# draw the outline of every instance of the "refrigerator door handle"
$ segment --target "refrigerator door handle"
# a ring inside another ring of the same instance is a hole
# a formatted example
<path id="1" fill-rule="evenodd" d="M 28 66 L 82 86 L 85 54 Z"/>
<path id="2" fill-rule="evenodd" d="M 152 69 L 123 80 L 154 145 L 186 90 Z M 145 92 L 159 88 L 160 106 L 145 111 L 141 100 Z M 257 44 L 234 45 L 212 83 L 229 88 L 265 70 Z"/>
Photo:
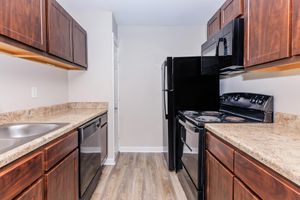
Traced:
<path id="1" fill-rule="evenodd" d="M 164 102 L 163 108 L 164 106 L 164 113 L 165 119 L 168 119 L 167 107 L 165 106 L 167 106 L 166 103 L 166 95 L 168 91 L 168 89 L 166 89 L 166 79 L 165 81 L 166 77 L 166 74 L 167 62 L 165 62 L 163 68 L 162 66 L 163 74 L 163 81 L 162 79 L 163 83 L 163 91 L 162 89 L 163 93 L 163 102 L 164 100 L 163 104 Z"/>
<path id="2" fill-rule="evenodd" d="M 164 89 L 161 91 L 166 92 L 173 92 L 175 90 L 171 89 L 172 90 L 166 89 Z"/>

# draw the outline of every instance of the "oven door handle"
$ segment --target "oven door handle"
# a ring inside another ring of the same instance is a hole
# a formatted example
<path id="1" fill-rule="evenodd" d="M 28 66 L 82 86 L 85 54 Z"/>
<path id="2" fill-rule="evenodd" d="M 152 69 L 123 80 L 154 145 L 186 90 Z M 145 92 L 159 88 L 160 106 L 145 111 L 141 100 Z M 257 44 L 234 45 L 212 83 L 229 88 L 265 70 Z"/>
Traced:
<path id="1" fill-rule="evenodd" d="M 178 120 L 181 125 L 185 127 L 185 123 L 180 119 Z"/>
<path id="2" fill-rule="evenodd" d="M 204 128 L 200 128 L 188 122 L 186 122 L 184 126 L 187 131 L 193 134 L 199 134 L 201 130 L 205 129 Z"/>

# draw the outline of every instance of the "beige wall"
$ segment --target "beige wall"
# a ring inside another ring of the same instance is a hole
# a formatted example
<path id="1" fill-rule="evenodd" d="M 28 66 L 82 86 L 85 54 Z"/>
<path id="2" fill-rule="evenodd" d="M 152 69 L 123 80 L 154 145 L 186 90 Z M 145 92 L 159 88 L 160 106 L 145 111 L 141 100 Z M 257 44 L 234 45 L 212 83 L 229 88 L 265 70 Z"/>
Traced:
<path id="1" fill-rule="evenodd" d="M 114 123 L 114 110 L 113 106 L 114 98 L 114 77 L 113 54 L 113 17 L 112 12 L 106 11 L 102 11 L 98 9 L 90 9 L 87 11 L 83 10 L 73 9 L 70 4 L 64 6 L 77 21 L 85 28 L 88 33 L 88 71 L 70 71 L 68 75 L 69 97 L 69 101 L 92 101 L 109 102 L 108 119 L 108 161 L 112 163 L 114 162 L 115 157 L 114 148 L 115 150 Z"/>
<path id="2" fill-rule="evenodd" d="M 120 113 L 120 151 L 158 151 L 162 150 L 162 109 L 161 66 L 164 60 L 168 56 L 187 56 L 200 55 L 201 51 L 201 45 L 205 40 L 205 27 L 149 27 L 121 26 L 119 29 L 120 53 L 120 71 L 119 69 L 120 101 L 119 107 Z"/>
<path id="3" fill-rule="evenodd" d="M 251 73 L 247 73 L 236 77 L 225 79 L 221 81 L 221 92 L 249 92 L 266 94 L 275 96 L 275 112 L 282 112 L 300 115 L 300 69 L 296 70 L 292 70 L 280 72 L 273 72 L 263 73 L 259 72 Z"/>
<path id="4" fill-rule="evenodd" d="M 36 107 L 62 103 L 68 101 L 68 82 L 67 71 L 49 66 L 47 65 L 17 58 L 4 54 L 0 54 L 0 89 L 1 93 L 0 104 L 0 112 L 6 112 Z M 37 87 L 38 93 L 37 98 L 31 98 L 31 87 Z"/>

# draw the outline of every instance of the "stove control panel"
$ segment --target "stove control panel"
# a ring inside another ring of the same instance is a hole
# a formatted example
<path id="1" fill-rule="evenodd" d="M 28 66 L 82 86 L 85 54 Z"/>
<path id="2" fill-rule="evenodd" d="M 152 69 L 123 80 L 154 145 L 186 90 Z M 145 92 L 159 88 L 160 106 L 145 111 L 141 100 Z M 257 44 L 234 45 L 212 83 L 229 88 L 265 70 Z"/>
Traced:
<path id="1" fill-rule="evenodd" d="M 247 93 L 225 93 L 220 97 L 221 105 L 235 106 L 238 107 L 247 108 L 269 112 L 273 112 L 273 97 L 271 96 L 259 94 Z"/>

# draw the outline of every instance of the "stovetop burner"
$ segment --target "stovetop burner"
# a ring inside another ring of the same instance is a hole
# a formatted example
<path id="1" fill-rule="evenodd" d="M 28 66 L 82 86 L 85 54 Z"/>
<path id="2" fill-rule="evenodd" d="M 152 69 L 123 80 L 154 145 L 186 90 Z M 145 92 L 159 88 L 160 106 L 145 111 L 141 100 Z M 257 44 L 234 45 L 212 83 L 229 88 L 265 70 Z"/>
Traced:
<path id="1" fill-rule="evenodd" d="M 183 114 L 186 115 L 191 116 L 195 115 L 199 115 L 199 112 L 195 111 L 184 111 Z"/>
<path id="2" fill-rule="evenodd" d="M 216 111 L 205 111 L 201 112 L 201 115 L 208 116 L 219 116 L 223 114 L 222 112 Z"/>
<path id="3" fill-rule="evenodd" d="M 200 116 L 198 117 L 194 120 L 201 122 L 221 122 L 221 119 L 217 117 L 213 116 Z"/>
<path id="4" fill-rule="evenodd" d="M 232 123 L 239 122 L 245 122 L 246 120 L 247 119 L 235 116 L 226 116 L 224 119 L 228 122 L 234 122 Z"/>

